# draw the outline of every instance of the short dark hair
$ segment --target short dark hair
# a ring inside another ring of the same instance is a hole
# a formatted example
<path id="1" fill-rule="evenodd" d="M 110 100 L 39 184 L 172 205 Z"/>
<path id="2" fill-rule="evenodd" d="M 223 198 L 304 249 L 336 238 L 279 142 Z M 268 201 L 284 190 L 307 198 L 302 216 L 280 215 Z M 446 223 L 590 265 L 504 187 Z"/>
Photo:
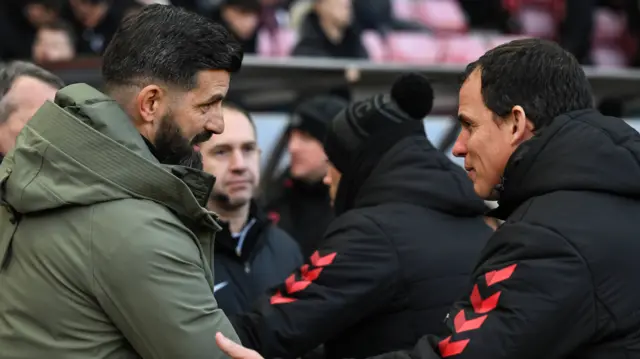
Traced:
<path id="1" fill-rule="evenodd" d="M 48 9 L 55 12 L 60 12 L 63 8 L 65 4 L 65 0 L 27 0 L 26 2 L 25 0 L 25 5 L 41 5 L 47 9 Z"/>
<path id="2" fill-rule="evenodd" d="M 16 108 L 15 104 L 9 103 L 5 96 L 10 90 L 16 79 L 22 76 L 32 77 L 49 85 L 56 89 L 64 88 L 64 83 L 59 77 L 44 69 L 30 62 L 18 61 L 14 61 L 0 66 L 0 123 L 5 122 Z"/>
<path id="3" fill-rule="evenodd" d="M 469 64 L 462 77 L 462 84 L 477 68 L 481 73 L 481 90 L 485 105 L 500 118 L 508 115 L 514 106 L 519 105 L 523 107 L 528 118 L 537 129 L 545 127 L 556 117 L 567 112 L 595 107 L 590 84 L 581 66 L 575 57 L 555 43 L 545 40 L 532 38 L 515 40 L 490 50 L 476 61 Z"/>
<path id="4" fill-rule="evenodd" d="M 122 85 L 139 85 L 154 80 L 160 80 L 166 84 L 191 89 L 196 86 L 198 72 L 205 70 L 224 70 L 233 73 L 240 69 L 243 57 L 241 45 L 234 39 L 224 27 L 194 13 L 172 5 L 149 5 L 133 15 L 127 17 L 123 20 L 105 51 L 103 58 L 102 73 L 107 87 Z"/>
<path id="5" fill-rule="evenodd" d="M 243 11 L 253 13 L 261 13 L 262 7 L 258 0 L 223 0 L 221 4 L 222 7 L 235 7 Z"/>

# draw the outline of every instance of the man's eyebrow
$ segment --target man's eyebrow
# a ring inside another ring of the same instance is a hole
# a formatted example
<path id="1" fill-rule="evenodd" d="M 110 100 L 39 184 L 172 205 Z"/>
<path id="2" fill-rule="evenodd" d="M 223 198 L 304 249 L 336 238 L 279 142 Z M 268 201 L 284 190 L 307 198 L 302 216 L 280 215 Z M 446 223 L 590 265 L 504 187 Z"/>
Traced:
<path id="1" fill-rule="evenodd" d="M 203 103 L 207 103 L 206 104 L 218 102 L 224 100 L 225 96 L 222 94 L 218 93 L 213 95 L 206 101 Z"/>
<path id="2" fill-rule="evenodd" d="M 457 120 L 462 123 L 467 123 L 472 122 L 465 114 L 461 113 L 460 112 L 457 116 Z"/>

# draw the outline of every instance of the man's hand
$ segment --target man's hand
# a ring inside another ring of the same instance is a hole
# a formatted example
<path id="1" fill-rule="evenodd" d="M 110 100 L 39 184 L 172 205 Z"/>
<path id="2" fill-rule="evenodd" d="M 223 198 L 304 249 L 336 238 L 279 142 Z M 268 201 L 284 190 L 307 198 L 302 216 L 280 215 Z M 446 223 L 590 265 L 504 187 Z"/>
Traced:
<path id="1" fill-rule="evenodd" d="M 218 332 L 216 335 L 216 342 L 219 348 L 230 357 L 234 359 L 265 359 L 259 354 L 253 350 L 248 349 L 236 343 L 225 337 L 222 333 Z"/>

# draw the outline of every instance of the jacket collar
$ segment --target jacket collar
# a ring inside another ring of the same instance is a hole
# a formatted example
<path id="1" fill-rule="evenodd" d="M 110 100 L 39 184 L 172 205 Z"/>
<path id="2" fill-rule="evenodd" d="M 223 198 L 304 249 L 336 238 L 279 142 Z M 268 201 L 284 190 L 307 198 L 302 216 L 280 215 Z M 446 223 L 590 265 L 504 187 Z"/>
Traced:
<path id="1" fill-rule="evenodd" d="M 252 199 L 248 217 L 245 225 L 239 233 L 233 235 L 230 231 L 228 222 L 220 221 L 221 231 L 216 234 L 216 240 L 215 253 L 223 253 L 242 262 L 246 262 L 252 258 L 263 244 L 264 237 L 262 235 L 264 231 L 272 223 L 267 217 L 258 207 L 256 202 Z"/>

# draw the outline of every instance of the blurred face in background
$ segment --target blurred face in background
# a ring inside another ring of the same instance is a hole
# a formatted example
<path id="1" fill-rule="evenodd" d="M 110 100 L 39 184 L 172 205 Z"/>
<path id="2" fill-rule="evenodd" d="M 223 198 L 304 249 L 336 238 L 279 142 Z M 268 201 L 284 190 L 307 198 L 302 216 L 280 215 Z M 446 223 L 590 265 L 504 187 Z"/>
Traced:
<path id="1" fill-rule="evenodd" d="M 222 207 L 227 210 L 237 209 L 248 204 L 253 197 L 260 179 L 259 167 L 260 163 L 260 152 L 257 142 L 255 129 L 246 115 L 235 109 L 224 107 L 223 112 L 225 123 L 225 129 L 223 133 L 215 136 L 201 145 L 201 151 L 203 158 L 203 170 L 217 177 L 211 198 L 215 205 Z"/>
<path id="2" fill-rule="evenodd" d="M 46 83 L 35 78 L 27 76 L 21 76 L 14 81 L 10 89 L 0 102 L 0 108 L 4 109 L 8 115 L 5 121 L 0 124 L 0 153 L 4 155 L 12 148 L 14 147 L 16 138 L 26 123 L 47 100 L 53 100 L 57 89 Z"/>
<path id="3" fill-rule="evenodd" d="M 38 63 L 62 61 L 67 61 L 73 59 L 75 55 L 75 48 L 71 38 L 66 31 L 59 29 L 41 28 L 38 32 L 33 47 L 33 60 Z"/>
<path id="4" fill-rule="evenodd" d="M 82 23 L 87 28 L 93 28 L 99 24 L 106 14 L 109 8 L 109 5 L 107 1 L 92 2 L 88 0 L 69 0 L 69 3 L 76 19 Z"/>
<path id="5" fill-rule="evenodd" d="M 323 183 L 329 187 L 329 193 L 332 207 L 334 205 L 338 190 L 342 174 L 332 165 L 329 166 L 327 173 L 323 179 Z"/>
<path id="6" fill-rule="evenodd" d="M 245 9 L 241 7 L 233 6 L 226 6 L 222 11 L 222 16 L 231 28 L 231 31 L 241 40 L 246 40 L 252 37 L 256 32 L 260 19 L 259 12 L 254 9 Z"/>
<path id="7" fill-rule="evenodd" d="M 315 8 L 320 18 L 333 24 L 339 27 L 346 27 L 351 24 L 352 16 L 352 0 L 317 0 Z"/>
<path id="8" fill-rule="evenodd" d="M 292 129 L 289 134 L 288 147 L 288 151 L 290 155 L 290 172 L 293 178 L 311 183 L 322 180 L 326 174 L 328 169 L 327 158 L 322 144 L 316 139 L 306 132 L 298 129 Z"/>
<path id="9" fill-rule="evenodd" d="M 39 27 L 45 24 L 51 23 L 55 21 L 58 17 L 58 11 L 49 8 L 42 4 L 36 3 L 32 3 L 25 5 L 24 12 L 27 19 L 35 28 Z"/>

